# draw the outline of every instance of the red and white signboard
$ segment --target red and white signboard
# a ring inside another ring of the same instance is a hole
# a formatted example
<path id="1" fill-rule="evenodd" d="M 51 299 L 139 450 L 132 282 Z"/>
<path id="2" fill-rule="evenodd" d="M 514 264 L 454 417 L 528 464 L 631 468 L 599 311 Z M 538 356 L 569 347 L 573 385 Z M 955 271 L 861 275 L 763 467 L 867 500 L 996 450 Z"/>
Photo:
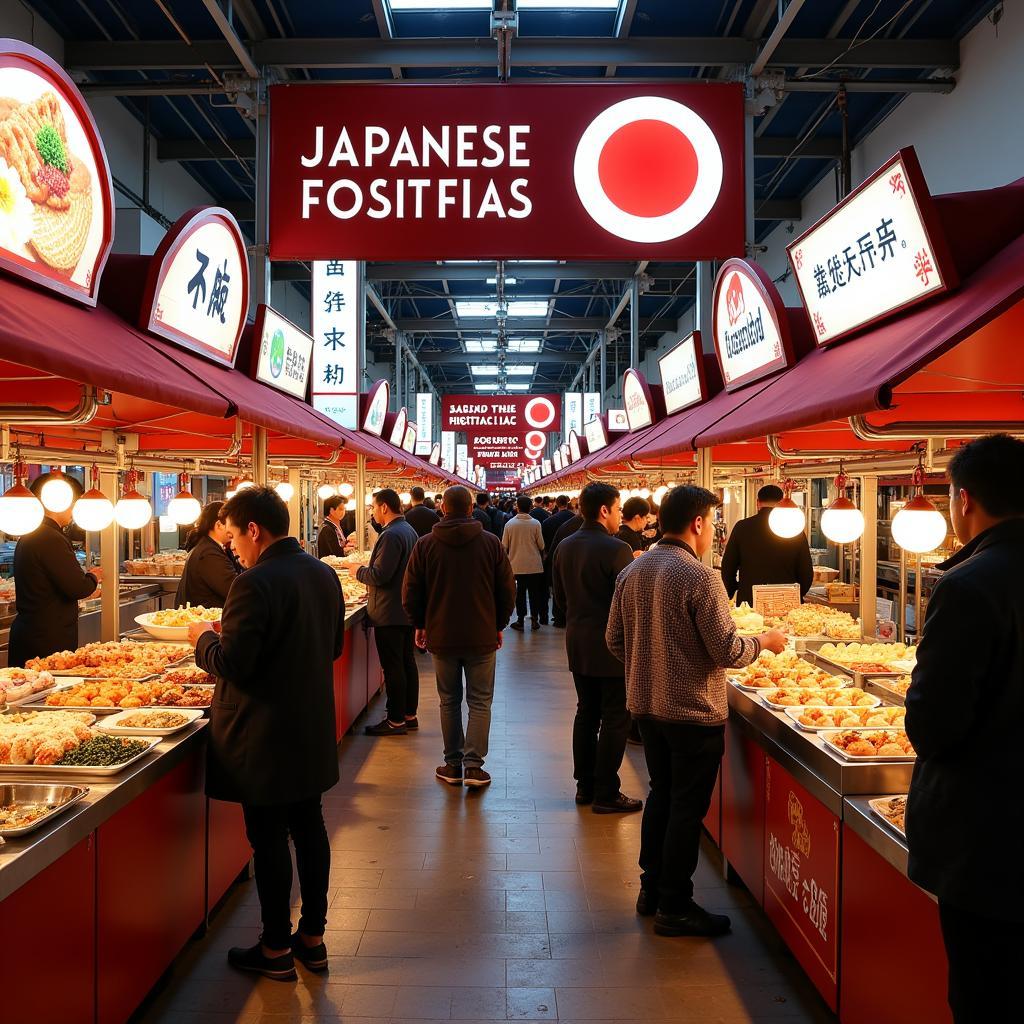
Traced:
<path id="1" fill-rule="evenodd" d="M 701 334 L 696 330 L 658 360 L 665 403 L 666 413 L 672 414 L 706 401 L 707 393 L 704 372 Z"/>
<path id="2" fill-rule="evenodd" d="M 713 301 L 713 326 L 715 346 L 726 390 L 732 390 L 792 365 L 792 346 L 787 315 L 781 298 L 772 280 L 758 264 L 740 259 L 730 259 L 723 264 L 716 278 Z"/>
<path id="3" fill-rule="evenodd" d="M 278 85 L 271 89 L 271 176 L 270 247 L 272 259 L 357 258 L 371 260 L 460 258 L 719 259 L 741 253 L 744 240 L 743 92 L 740 84 L 532 84 L 453 86 L 344 85 L 340 84 Z"/>
<path id="4" fill-rule="evenodd" d="M 515 468 L 526 461 L 526 444 L 525 437 L 515 433 L 490 432 L 486 433 L 472 433 L 468 435 L 469 451 L 476 463 L 492 467 L 506 467 Z M 541 433 L 542 447 L 544 435 Z"/>
<path id="5" fill-rule="evenodd" d="M 607 431 L 604 421 L 601 417 L 597 417 L 587 422 L 584 427 L 584 433 L 589 453 L 594 453 L 607 446 L 609 442 Z"/>
<path id="6" fill-rule="evenodd" d="M 260 304 L 257 309 L 254 337 L 253 373 L 254 379 L 305 401 L 307 390 L 313 341 L 312 337 L 265 304 Z"/>
<path id="7" fill-rule="evenodd" d="M 546 458 L 542 460 L 542 476 L 546 477 L 552 474 L 553 470 L 552 461 Z"/>
<path id="8" fill-rule="evenodd" d="M 388 410 L 390 399 L 390 386 L 388 380 L 382 379 L 375 383 L 369 392 L 361 397 L 362 402 L 361 429 L 365 432 L 381 437 L 385 428 L 385 423 L 388 417 Z"/>
<path id="9" fill-rule="evenodd" d="M 956 286 L 958 282 L 955 266 L 913 147 L 901 150 L 807 232 L 786 248 L 817 345 L 824 346 Z"/>
<path id="10" fill-rule="evenodd" d="M 101 277 L 112 243 L 114 207 L 111 178 L 103 144 L 89 109 L 76 84 L 56 62 L 36 48 L 13 39 L 0 39 L 0 269 L 90 306 L 95 306 Z"/>
<path id="11" fill-rule="evenodd" d="M 140 328 L 224 365 L 233 366 L 248 312 L 249 296 L 249 269 L 245 243 L 235 218 L 226 210 L 216 207 L 199 207 L 186 212 L 167 232 L 151 261 L 140 314 Z"/>
<path id="12" fill-rule="evenodd" d="M 442 425 L 444 430 L 460 431 L 468 433 L 496 431 L 522 433 L 536 430 L 547 433 L 559 430 L 561 426 L 560 401 L 557 395 L 520 395 L 516 396 L 444 395 L 442 402 Z"/>
<path id="13" fill-rule="evenodd" d="M 632 432 L 651 425 L 664 415 L 664 403 L 661 386 L 650 385 L 643 374 L 632 367 L 624 371 L 622 391 L 628 430 Z"/>
<path id="14" fill-rule="evenodd" d="M 408 410 L 403 406 L 398 412 L 388 415 L 384 429 L 390 443 L 397 447 L 403 447 L 408 421 Z"/>
<path id="15" fill-rule="evenodd" d="M 625 409 L 609 409 L 607 416 L 607 429 L 609 433 L 620 433 L 629 431 L 629 419 L 626 413 Z"/>

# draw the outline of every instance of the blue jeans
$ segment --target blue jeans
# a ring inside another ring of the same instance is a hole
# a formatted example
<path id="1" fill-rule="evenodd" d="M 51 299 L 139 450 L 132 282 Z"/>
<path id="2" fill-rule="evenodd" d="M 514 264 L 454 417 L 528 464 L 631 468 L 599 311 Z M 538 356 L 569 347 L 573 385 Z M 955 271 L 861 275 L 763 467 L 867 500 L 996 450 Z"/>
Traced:
<path id="1" fill-rule="evenodd" d="M 492 704 L 494 689 L 496 652 L 492 651 L 485 654 L 459 656 L 432 654 L 440 705 L 441 726 L 444 744 L 444 758 L 447 765 L 468 768 L 481 768 L 487 755 Z M 462 712 L 463 694 L 463 674 L 465 678 L 465 698 L 468 705 L 468 724 L 464 733 Z"/>

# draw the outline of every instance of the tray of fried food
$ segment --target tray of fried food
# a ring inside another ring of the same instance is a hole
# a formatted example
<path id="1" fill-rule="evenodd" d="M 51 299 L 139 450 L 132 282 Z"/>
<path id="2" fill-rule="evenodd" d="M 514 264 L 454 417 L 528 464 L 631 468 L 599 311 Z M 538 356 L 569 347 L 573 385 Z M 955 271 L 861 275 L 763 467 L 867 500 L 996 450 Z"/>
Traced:
<path id="1" fill-rule="evenodd" d="M 849 686 L 852 681 L 849 677 L 829 673 L 789 649 L 777 655 L 769 651 L 763 651 L 754 662 L 745 668 L 731 673 L 729 679 L 739 688 L 750 691 L 767 688 L 802 687 L 827 688 Z"/>
<path id="2" fill-rule="evenodd" d="M 192 655 L 193 649 L 188 644 L 152 642 L 114 641 L 88 644 L 73 651 L 63 651 L 44 658 L 31 659 L 26 667 L 39 671 L 49 671 L 52 675 L 85 678 L 145 679 L 159 674 L 166 668 Z"/>
<path id="3" fill-rule="evenodd" d="M 916 647 L 898 643 L 835 643 L 829 642 L 821 646 L 816 653 L 817 658 L 840 668 L 865 674 L 873 674 L 898 673 L 907 669 L 901 667 L 916 661 Z"/>
<path id="4" fill-rule="evenodd" d="M 896 704 L 903 705 L 911 683 L 911 675 L 901 675 L 896 677 L 886 676 L 879 677 L 869 676 L 864 679 L 864 686 L 871 692 L 877 693 L 884 699 Z"/>
<path id="5" fill-rule="evenodd" d="M 160 676 L 159 682 L 180 685 L 198 685 L 211 686 L 215 684 L 215 678 L 204 670 L 194 665 L 185 665 L 170 668 Z"/>
<path id="6" fill-rule="evenodd" d="M 916 758 L 916 754 L 905 731 L 901 729 L 880 729 L 874 730 L 850 729 L 849 730 L 823 731 L 818 734 L 826 748 L 836 753 L 845 760 L 856 762 L 913 762 Z"/>
<path id="7" fill-rule="evenodd" d="M 39 714 L 29 717 L 25 715 L 0 717 L 0 768 L 5 769 L 53 765 L 69 751 L 98 734 L 78 715 L 66 715 Z"/>
<path id="8" fill-rule="evenodd" d="M 902 839 L 906 841 L 905 822 L 905 816 L 907 801 L 907 796 L 902 794 L 890 796 L 873 798 L 868 801 L 869 808 L 878 817 Z"/>
<path id="9" fill-rule="evenodd" d="M 34 831 L 69 809 L 85 797 L 90 790 L 85 786 L 12 782 L 0 786 L 0 837 L 17 838 Z"/>
<path id="10" fill-rule="evenodd" d="M 50 672 L 12 667 L 0 668 L 0 706 L 16 707 L 38 699 L 43 695 L 52 691 L 56 684 L 54 676 Z"/>
<path id="11" fill-rule="evenodd" d="M 816 639 L 830 636 L 845 639 L 860 639 L 861 631 L 858 621 L 847 613 L 824 606 L 805 604 L 792 609 L 778 621 L 777 626 L 790 636 L 805 639 Z"/>
<path id="12" fill-rule="evenodd" d="M 342 587 L 343 596 L 346 604 L 353 604 L 365 602 L 367 598 L 367 591 L 365 585 L 356 580 L 354 576 L 345 576 L 339 575 L 339 581 Z"/>
<path id="13" fill-rule="evenodd" d="M 904 708 L 876 706 L 827 708 L 818 706 L 797 707 L 786 707 L 784 713 L 795 722 L 799 729 L 810 732 L 851 728 L 886 728 L 903 727 L 905 715 Z"/>
<path id="14" fill-rule="evenodd" d="M 765 631 L 765 620 L 762 614 L 755 611 L 746 601 L 735 607 L 730 607 L 730 613 L 737 630 L 739 636 L 757 636 Z"/>
<path id="15" fill-rule="evenodd" d="M 108 714 L 128 709 L 150 707 L 208 708 L 212 701 L 213 687 L 170 683 L 160 680 L 150 682 L 126 680 L 84 680 L 78 683 L 70 683 L 52 693 L 42 704 L 36 706 L 49 709 L 86 708 L 97 714 Z"/>
<path id="16" fill-rule="evenodd" d="M 784 711 L 789 708 L 877 708 L 881 702 L 880 698 L 855 687 L 846 687 L 825 689 L 792 687 L 757 691 L 765 705 L 773 710 Z"/>
<path id="17" fill-rule="evenodd" d="M 105 718 L 98 727 L 100 731 L 112 735 L 147 736 L 169 736 L 188 727 L 204 715 L 201 709 L 142 708 L 122 711 Z"/>

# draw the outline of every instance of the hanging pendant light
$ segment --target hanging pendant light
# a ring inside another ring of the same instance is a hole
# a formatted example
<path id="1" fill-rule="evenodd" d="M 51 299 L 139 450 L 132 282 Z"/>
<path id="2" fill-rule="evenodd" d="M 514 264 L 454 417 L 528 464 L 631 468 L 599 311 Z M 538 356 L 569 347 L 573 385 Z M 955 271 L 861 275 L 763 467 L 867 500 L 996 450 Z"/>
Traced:
<path id="1" fill-rule="evenodd" d="M 918 492 L 894 516 L 891 525 L 892 538 L 900 547 L 909 552 L 919 554 L 935 550 L 944 540 L 947 533 L 947 522 L 936 507 L 923 493 L 925 475 L 920 448 L 919 460 L 912 477 L 912 485 Z"/>
<path id="2" fill-rule="evenodd" d="M 355 488 L 350 482 L 344 482 L 337 486 L 338 493 L 342 496 L 348 498 L 354 494 Z"/>
<path id="3" fill-rule="evenodd" d="M 666 484 L 662 484 L 654 490 L 652 497 L 653 501 L 659 506 L 661 505 L 670 488 Z"/>
<path id="4" fill-rule="evenodd" d="M 91 469 L 91 487 L 75 503 L 72 509 L 73 521 L 86 532 L 99 532 L 110 526 L 114 518 L 114 505 L 99 488 L 99 468 L 94 464 Z"/>
<path id="5" fill-rule="evenodd" d="M 410 491 L 402 491 L 399 496 L 401 502 L 405 505 L 411 504 L 412 498 Z"/>
<path id="6" fill-rule="evenodd" d="M 317 494 L 319 499 L 324 500 L 337 494 L 338 490 L 335 485 L 325 482 L 318 487 Z"/>
<path id="7" fill-rule="evenodd" d="M 792 500 L 791 495 L 793 483 L 790 479 L 784 483 L 785 496 L 771 511 L 769 515 L 769 527 L 774 534 L 782 538 L 792 538 L 797 536 L 805 530 L 806 518 L 802 509 Z"/>
<path id="8" fill-rule="evenodd" d="M 349 498 L 346 502 L 345 506 L 347 511 L 355 511 L 357 504 L 355 498 Z"/>
<path id="9" fill-rule="evenodd" d="M 167 513 L 174 523 L 181 526 L 195 523 L 202 511 L 200 502 L 191 492 L 189 486 L 189 477 L 187 473 L 181 473 L 179 477 L 179 493 L 169 502 Z"/>
<path id="10" fill-rule="evenodd" d="M 838 496 L 823 510 L 821 518 L 821 529 L 825 537 L 837 544 L 851 543 L 862 536 L 864 529 L 864 515 L 846 495 L 848 480 L 843 471 L 842 463 L 840 463 L 840 470 L 834 482 Z"/>
<path id="11" fill-rule="evenodd" d="M 281 481 L 276 484 L 274 489 L 278 495 L 283 501 L 288 502 L 294 497 L 294 488 L 292 484 L 286 481 Z"/>
<path id="12" fill-rule="evenodd" d="M 58 513 L 64 512 L 70 508 L 74 500 L 74 488 L 62 470 L 49 473 L 49 478 L 43 483 L 39 493 L 39 499 L 46 510 Z"/>
<path id="13" fill-rule="evenodd" d="M 114 519 L 122 528 L 131 530 L 140 529 L 150 522 L 153 516 L 153 507 L 149 500 L 137 490 L 137 486 L 139 474 L 132 468 L 127 473 L 125 479 L 125 488 L 122 496 L 114 506 Z"/>
<path id="14" fill-rule="evenodd" d="M 14 537 L 19 537 L 32 532 L 41 525 L 45 512 L 42 502 L 22 483 L 27 475 L 27 467 L 21 460 L 20 449 L 16 449 L 13 471 L 14 483 L 0 498 L 0 531 Z"/>

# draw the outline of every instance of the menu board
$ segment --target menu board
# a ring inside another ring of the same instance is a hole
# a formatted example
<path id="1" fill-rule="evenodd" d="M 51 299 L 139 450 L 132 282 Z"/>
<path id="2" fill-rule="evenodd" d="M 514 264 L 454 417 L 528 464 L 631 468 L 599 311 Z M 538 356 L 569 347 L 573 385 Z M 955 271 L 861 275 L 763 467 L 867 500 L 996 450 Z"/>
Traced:
<path id="1" fill-rule="evenodd" d="M 799 584 L 782 584 L 778 585 L 753 585 L 753 606 L 755 611 L 765 617 L 782 617 L 801 604 L 801 594 Z"/>

